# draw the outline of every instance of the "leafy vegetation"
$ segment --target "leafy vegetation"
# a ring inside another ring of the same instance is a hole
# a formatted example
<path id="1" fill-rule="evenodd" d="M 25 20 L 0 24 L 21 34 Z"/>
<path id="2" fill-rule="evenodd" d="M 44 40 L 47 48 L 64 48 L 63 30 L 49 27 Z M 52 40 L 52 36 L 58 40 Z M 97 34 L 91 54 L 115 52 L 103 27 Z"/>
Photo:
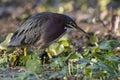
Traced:
<path id="1" fill-rule="evenodd" d="M 26 56 L 21 55 L 13 49 L 4 50 L 2 53 L 1 58 L 0 56 L 1 71 L 6 71 L 6 73 L 3 73 L 1 74 L 3 79 L 22 79 L 20 80 L 27 79 L 65 79 L 63 80 L 72 79 L 81 79 L 85 80 L 89 79 L 92 80 L 94 79 L 99 80 L 118 79 L 120 75 L 119 66 L 120 68 L 120 58 L 116 56 L 117 49 L 118 42 L 115 40 L 108 40 L 102 41 L 99 45 L 99 40 L 95 35 L 94 37 L 96 40 L 91 39 L 92 44 L 94 43 L 98 45 L 91 46 L 87 46 L 89 47 L 85 48 L 85 51 L 81 53 L 77 51 L 71 50 L 73 49 L 73 45 L 72 44 L 68 44 L 73 40 L 70 40 L 70 36 L 66 35 L 65 36 L 58 41 L 59 42 L 54 43 L 51 45 L 46 49 L 47 53 L 51 53 L 49 54 L 53 56 L 50 58 L 47 57 L 49 56 L 44 56 L 44 58 L 42 62 L 40 59 L 41 57 L 36 52 L 28 51 L 28 55 Z M 8 76 L 5 74 L 11 74 L 11 73 L 4 69 L 8 69 L 9 71 L 9 67 L 11 70 L 15 70 L 15 74 L 13 74 Z M 15 65 L 20 67 L 16 67 L 14 68 Z M 93 37 L 93 36 L 91 37 L 92 39 Z"/>

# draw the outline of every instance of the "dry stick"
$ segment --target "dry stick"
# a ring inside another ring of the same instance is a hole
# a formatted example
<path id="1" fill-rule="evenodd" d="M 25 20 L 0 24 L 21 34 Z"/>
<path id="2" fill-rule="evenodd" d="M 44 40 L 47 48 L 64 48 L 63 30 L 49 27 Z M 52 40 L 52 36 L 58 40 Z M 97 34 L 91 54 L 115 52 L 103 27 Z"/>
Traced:
<path id="1" fill-rule="evenodd" d="M 102 27 L 106 27 L 106 26 L 103 21 L 99 18 L 98 17 L 98 21 L 104 26 Z"/>
<path id="2" fill-rule="evenodd" d="M 120 17 L 120 16 L 116 14 L 117 15 L 113 15 L 113 21 L 114 31 L 116 34 L 119 27 Z"/>
<path id="3" fill-rule="evenodd" d="M 111 13 L 110 17 L 111 15 L 111 20 L 109 28 L 109 32 L 111 32 L 113 29 L 113 16 L 112 18 L 113 14 L 113 11 L 112 6 L 110 11 Z"/>

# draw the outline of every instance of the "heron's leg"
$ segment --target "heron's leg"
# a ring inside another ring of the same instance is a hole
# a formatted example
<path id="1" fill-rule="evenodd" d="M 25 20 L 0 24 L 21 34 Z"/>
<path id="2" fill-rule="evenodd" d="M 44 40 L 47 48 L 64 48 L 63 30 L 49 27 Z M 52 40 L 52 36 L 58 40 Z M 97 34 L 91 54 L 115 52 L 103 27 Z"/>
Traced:
<path id="1" fill-rule="evenodd" d="M 27 56 L 27 48 L 24 48 L 24 56 Z"/>
<path id="2" fill-rule="evenodd" d="M 43 64 L 49 62 L 48 60 L 53 57 L 51 56 L 52 55 L 44 50 L 39 50 L 35 52 L 38 53 L 39 56 L 41 60 L 42 65 Z"/>
<path id="3" fill-rule="evenodd" d="M 48 52 L 44 51 L 46 50 L 41 49 L 40 51 L 39 49 L 39 52 L 47 53 L 48 58 L 52 58 L 52 55 Z M 36 52 L 38 53 L 38 51 Z"/>
<path id="4" fill-rule="evenodd" d="M 53 57 L 51 55 L 48 51 L 47 53 L 48 57 L 51 58 Z"/>

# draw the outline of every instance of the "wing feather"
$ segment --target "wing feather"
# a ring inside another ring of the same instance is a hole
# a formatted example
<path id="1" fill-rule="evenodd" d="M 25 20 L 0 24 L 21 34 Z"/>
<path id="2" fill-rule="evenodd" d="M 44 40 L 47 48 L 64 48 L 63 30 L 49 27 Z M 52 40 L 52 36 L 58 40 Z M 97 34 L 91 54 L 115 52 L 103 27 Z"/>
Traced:
<path id="1" fill-rule="evenodd" d="M 44 24 L 43 23 L 47 22 L 48 18 L 49 17 L 44 18 L 46 17 L 44 16 L 48 16 L 48 13 L 44 14 L 45 13 L 42 13 L 38 14 L 30 18 L 23 23 L 16 31 L 13 35 L 10 41 L 9 46 L 19 46 L 32 45 L 33 44 L 40 38 L 41 34 L 41 30 Z"/>

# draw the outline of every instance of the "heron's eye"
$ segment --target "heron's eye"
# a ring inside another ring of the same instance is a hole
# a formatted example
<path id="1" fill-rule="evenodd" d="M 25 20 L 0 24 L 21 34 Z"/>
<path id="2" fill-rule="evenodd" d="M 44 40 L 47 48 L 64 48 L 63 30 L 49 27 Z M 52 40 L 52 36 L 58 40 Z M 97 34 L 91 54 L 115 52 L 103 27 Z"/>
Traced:
<path id="1" fill-rule="evenodd" d="M 75 26 L 77 25 L 73 22 L 71 21 L 70 20 L 70 25 L 74 27 Z"/>
<path id="2" fill-rule="evenodd" d="M 73 28 L 77 25 L 72 21 L 71 21 L 66 25 L 70 28 Z"/>

